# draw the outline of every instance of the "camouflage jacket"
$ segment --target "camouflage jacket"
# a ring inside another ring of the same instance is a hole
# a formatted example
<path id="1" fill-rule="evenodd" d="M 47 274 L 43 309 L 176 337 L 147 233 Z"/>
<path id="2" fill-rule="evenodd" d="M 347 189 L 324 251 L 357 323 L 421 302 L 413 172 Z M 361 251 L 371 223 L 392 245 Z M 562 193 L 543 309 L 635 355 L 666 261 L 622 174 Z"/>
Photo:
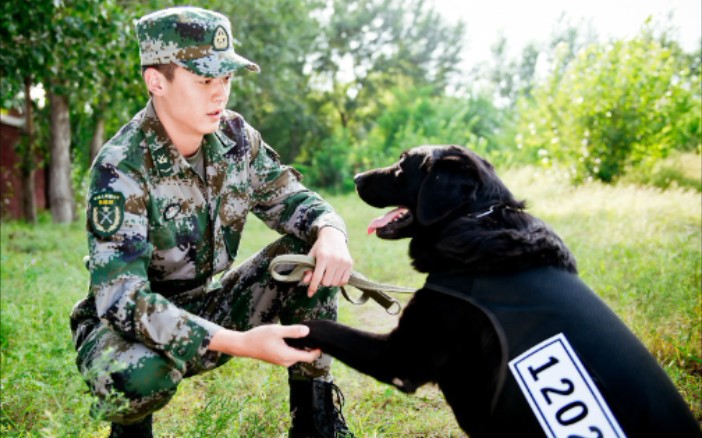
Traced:
<path id="1" fill-rule="evenodd" d="M 172 144 L 150 103 L 102 147 L 92 167 L 87 210 L 87 229 L 90 259 L 90 290 L 88 298 L 77 304 L 72 316 L 75 337 L 76 320 L 93 313 L 108 327 L 122 336 L 162 352 L 180 366 L 197 354 L 203 355 L 211 337 L 220 327 L 176 306 L 167 298 L 178 293 L 207 286 L 211 278 L 229 267 L 236 256 L 240 238 L 248 213 L 252 212 L 274 230 L 313 242 L 319 229 L 328 225 L 346 232 L 343 221 L 325 201 L 302 185 L 297 171 L 280 163 L 277 155 L 261 138 L 259 133 L 234 112 L 226 111 L 217 132 L 204 136 L 203 145 L 205 154 L 207 182 L 201 178 Z"/>

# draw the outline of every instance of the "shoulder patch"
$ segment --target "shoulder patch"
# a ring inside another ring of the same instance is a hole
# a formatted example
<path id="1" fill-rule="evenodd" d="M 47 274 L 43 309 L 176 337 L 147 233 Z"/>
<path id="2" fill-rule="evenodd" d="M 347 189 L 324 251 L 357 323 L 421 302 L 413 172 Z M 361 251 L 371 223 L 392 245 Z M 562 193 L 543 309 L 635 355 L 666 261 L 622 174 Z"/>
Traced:
<path id="1" fill-rule="evenodd" d="M 124 206 L 125 202 L 123 194 L 118 192 L 103 192 L 92 195 L 89 202 L 88 220 L 93 231 L 99 236 L 104 238 L 112 236 L 121 226 L 124 216 Z"/>

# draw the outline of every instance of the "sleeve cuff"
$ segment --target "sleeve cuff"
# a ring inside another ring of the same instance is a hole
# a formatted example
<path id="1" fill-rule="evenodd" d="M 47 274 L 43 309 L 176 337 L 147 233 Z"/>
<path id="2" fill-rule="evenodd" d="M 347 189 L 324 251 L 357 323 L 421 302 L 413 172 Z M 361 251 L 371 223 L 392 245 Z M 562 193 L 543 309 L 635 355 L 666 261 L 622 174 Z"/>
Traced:
<path id="1" fill-rule="evenodd" d="M 195 357 L 196 355 L 202 357 L 209 351 L 208 347 L 214 333 L 215 333 L 223 328 L 216 324 L 195 315 L 190 315 L 186 324 L 189 328 L 189 336 L 180 339 L 167 346 L 165 350 L 179 370 L 185 371 L 186 363 Z"/>
<path id="2" fill-rule="evenodd" d="M 317 239 L 319 232 L 322 228 L 329 227 L 339 230 L 345 237 L 347 243 L 348 241 L 348 235 L 345 224 L 343 220 L 337 213 L 329 213 L 320 217 L 317 221 L 313 226 L 313 237 L 312 241 L 315 241 Z"/>

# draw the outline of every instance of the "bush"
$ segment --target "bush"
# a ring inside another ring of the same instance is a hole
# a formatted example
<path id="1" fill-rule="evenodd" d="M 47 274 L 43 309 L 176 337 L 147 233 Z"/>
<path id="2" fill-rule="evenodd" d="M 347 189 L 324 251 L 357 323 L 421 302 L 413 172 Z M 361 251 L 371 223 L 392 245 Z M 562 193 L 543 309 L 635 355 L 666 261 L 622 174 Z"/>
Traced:
<path id="1" fill-rule="evenodd" d="M 683 153 L 674 153 L 669 157 L 656 163 L 653 167 L 645 167 L 641 166 L 628 169 L 626 175 L 622 178 L 622 182 L 631 183 L 638 185 L 647 185 L 656 187 L 665 190 L 671 188 L 680 188 L 693 190 L 698 192 L 702 192 L 702 158 L 698 152 L 685 152 Z"/>
<path id="2" fill-rule="evenodd" d="M 454 144 L 468 147 L 495 161 L 500 161 L 506 151 L 500 148 L 495 140 L 503 114 L 485 97 L 461 98 L 437 95 L 429 88 L 410 87 L 406 89 L 396 88 L 379 94 L 378 106 L 384 108 L 375 121 L 367 126 L 351 128 L 338 126 L 331 136 L 321 141 L 316 148 L 305 150 L 295 164 L 305 174 L 305 183 L 312 187 L 329 191 L 353 191 L 353 175 L 368 169 L 387 165 L 396 160 L 402 152 L 415 146 L 426 144 Z"/>
<path id="3" fill-rule="evenodd" d="M 303 155 L 295 165 L 304 175 L 304 181 L 307 186 L 318 189 L 323 188 L 328 191 L 335 192 L 353 191 L 353 171 L 349 159 L 353 146 L 353 141 L 347 129 L 338 126 L 332 135 L 320 142 L 319 146 L 308 155 Z"/>
<path id="4" fill-rule="evenodd" d="M 594 44 L 581 51 L 563 71 L 554 71 L 547 80 L 534 90 L 533 101 L 521 101 L 521 119 L 518 140 L 521 146 L 531 151 L 533 157 L 549 165 L 555 164 L 566 167 L 575 182 L 592 179 L 610 182 L 621 176 L 631 166 L 651 168 L 673 150 L 692 150 L 700 144 L 700 77 L 689 70 L 689 60 L 672 47 L 657 41 L 644 31 L 643 35 L 628 41 L 617 41 L 607 44 Z"/>
<path id="5" fill-rule="evenodd" d="M 416 146 L 426 144 L 454 144 L 468 147 L 491 159 L 497 157 L 500 147 L 495 140 L 501 122 L 502 114 L 488 99 L 481 96 L 473 96 L 466 98 L 460 98 L 449 96 L 438 96 L 432 93 L 431 89 L 411 88 L 409 89 L 394 89 L 384 96 L 386 109 L 378 118 L 364 141 L 360 145 L 354 158 L 357 167 L 368 168 L 386 165 L 396 160 L 403 151 Z"/>

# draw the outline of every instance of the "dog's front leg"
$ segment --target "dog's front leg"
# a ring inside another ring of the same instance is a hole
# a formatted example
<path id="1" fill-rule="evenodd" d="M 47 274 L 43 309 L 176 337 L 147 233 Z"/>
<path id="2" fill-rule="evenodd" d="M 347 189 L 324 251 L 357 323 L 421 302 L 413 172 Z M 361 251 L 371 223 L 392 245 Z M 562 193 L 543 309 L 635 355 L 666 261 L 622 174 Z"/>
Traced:
<path id="1" fill-rule="evenodd" d="M 387 334 L 382 335 L 365 332 L 331 321 L 323 320 L 315 320 L 301 323 L 310 327 L 310 334 L 304 338 L 286 339 L 287 343 L 296 348 L 318 348 L 357 370 L 373 377 L 380 381 L 392 384 L 407 392 L 413 392 L 417 387 L 410 385 L 404 385 L 404 382 L 398 379 L 397 358 L 393 355 Z"/>

